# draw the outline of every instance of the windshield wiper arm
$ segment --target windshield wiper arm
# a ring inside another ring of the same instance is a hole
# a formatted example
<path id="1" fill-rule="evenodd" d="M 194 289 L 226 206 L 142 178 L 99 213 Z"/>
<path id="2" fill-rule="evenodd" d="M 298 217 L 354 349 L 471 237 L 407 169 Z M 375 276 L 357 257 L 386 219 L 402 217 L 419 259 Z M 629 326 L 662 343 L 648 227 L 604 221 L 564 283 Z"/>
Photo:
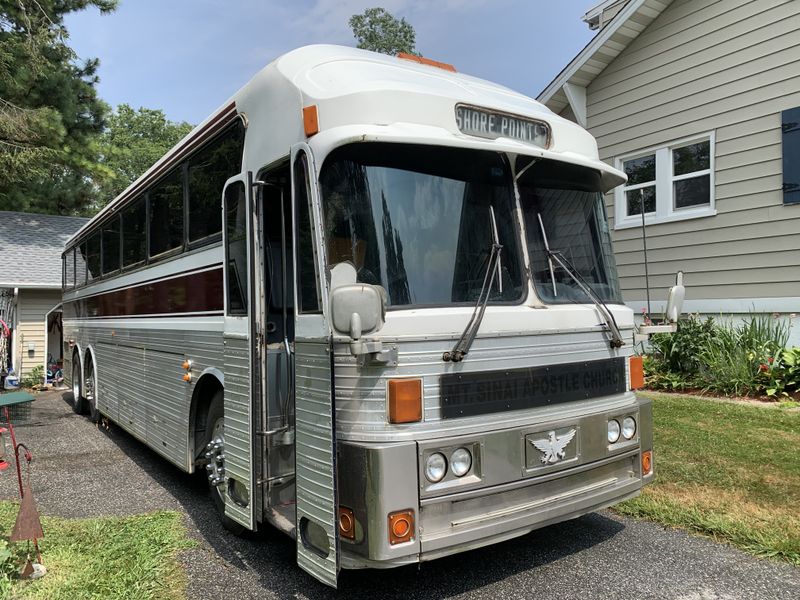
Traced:
<path id="1" fill-rule="evenodd" d="M 482 321 L 491 293 L 495 273 L 498 269 L 500 256 L 503 246 L 498 243 L 495 237 L 491 247 L 491 251 L 481 290 L 471 317 L 464 331 L 452 351 L 444 352 L 442 359 L 446 362 L 460 362 L 467 354 L 473 342 Z"/>
<path id="2" fill-rule="evenodd" d="M 609 329 L 611 336 L 610 346 L 613 348 L 618 348 L 624 345 L 620 330 L 611 311 L 597 294 L 591 288 L 585 281 L 575 267 L 565 258 L 561 252 L 550 250 L 540 212 L 537 213 L 544 242 L 545 250 L 550 264 L 551 280 L 553 285 L 554 295 L 556 295 L 556 287 L 552 264 L 553 260 L 572 278 L 579 287 L 595 305 L 603 317 Z"/>

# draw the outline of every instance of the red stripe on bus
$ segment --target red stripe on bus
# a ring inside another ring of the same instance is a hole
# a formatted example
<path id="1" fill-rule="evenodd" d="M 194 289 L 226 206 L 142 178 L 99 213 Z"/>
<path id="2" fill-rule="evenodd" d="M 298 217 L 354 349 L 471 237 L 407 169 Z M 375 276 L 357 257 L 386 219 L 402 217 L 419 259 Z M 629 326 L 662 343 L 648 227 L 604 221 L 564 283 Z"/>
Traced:
<path id="1" fill-rule="evenodd" d="M 190 313 L 223 311 L 223 272 L 220 268 L 116 290 L 68 302 L 64 306 L 64 318 L 120 317 L 141 315 Z"/>

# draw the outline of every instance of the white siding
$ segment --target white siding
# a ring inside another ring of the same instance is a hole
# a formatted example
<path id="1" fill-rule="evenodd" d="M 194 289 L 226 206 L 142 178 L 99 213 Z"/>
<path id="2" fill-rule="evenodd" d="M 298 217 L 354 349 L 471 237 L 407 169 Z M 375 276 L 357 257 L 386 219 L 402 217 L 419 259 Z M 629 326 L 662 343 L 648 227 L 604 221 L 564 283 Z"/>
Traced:
<path id="1" fill-rule="evenodd" d="M 677 268 L 686 271 L 687 299 L 779 298 L 800 296 L 800 205 L 782 205 L 781 111 L 800 106 L 800 2 L 772 0 L 676 0 L 589 85 L 587 92 L 588 129 L 597 137 L 601 158 L 613 164 L 616 157 L 709 131 L 715 132 L 715 195 L 717 216 L 647 226 L 647 241 L 652 298 L 663 298 Z M 645 297 L 641 229 L 632 228 L 612 232 L 625 301 L 640 301 Z M 613 194 L 607 196 L 609 218 L 613 220 Z"/>
<path id="2" fill-rule="evenodd" d="M 21 379 L 37 366 L 43 366 L 46 358 L 46 313 L 61 301 L 61 290 L 45 290 L 23 289 L 19 293 L 17 307 L 17 325 L 15 333 L 16 344 L 15 361 L 14 367 Z M 33 351 L 29 350 L 29 344 L 33 344 Z"/>

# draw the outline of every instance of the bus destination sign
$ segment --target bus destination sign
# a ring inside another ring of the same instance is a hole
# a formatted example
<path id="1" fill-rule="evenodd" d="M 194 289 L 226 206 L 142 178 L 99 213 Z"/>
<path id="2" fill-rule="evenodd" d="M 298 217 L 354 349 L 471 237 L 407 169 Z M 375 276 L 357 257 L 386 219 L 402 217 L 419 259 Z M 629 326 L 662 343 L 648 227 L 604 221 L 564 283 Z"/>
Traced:
<path id="1" fill-rule="evenodd" d="M 456 124 L 461 132 L 469 135 L 491 139 L 505 137 L 517 140 L 544 148 L 548 146 L 549 128 L 545 123 L 504 113 L 486 110 L 460 104 L 455 107 Z"/>
<path id="2" fill-rule="evenodd" d="M 443 419 L 471 416 L 553 405 L 615 394 L 625 393 L 626 387 L 626 368 L 624 358 L 611 358 L 591 361 L 485 372 L 451 373 L 442 375 L 440 381 L 440 400 Z"/>

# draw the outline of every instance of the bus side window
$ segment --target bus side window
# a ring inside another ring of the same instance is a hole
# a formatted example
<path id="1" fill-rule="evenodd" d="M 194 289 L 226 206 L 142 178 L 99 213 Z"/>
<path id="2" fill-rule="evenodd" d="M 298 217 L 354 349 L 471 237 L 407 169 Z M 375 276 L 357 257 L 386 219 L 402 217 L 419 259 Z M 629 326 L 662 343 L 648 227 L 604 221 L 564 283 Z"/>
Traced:
<path id="1" fill-rule="evenodd" d="M 86 249 L 87 283 L 92 281 L 100 276 L 101 262 L 101 243 L 100 232 L 96 230 L 88 239 L 86 243 Z"/>
<path id="2" fill-rule="evenodd" d="M 117 271 L 120 267 L 120 237 L 121 233 L 120 226 L 120 217 L 118 216 L 102 228 L 102 271 L 104 275 Z"/>
<path id="3" fill-rule="evenodd" d="M 228 186 L 225 192 L 226 260 L 228 265 L 227 272 L 227 311 L 229 315 L 244 315 L 248 314 L 247 300 L 248 278 L 247 251 L 247 225 L 246 218 L 247 204 L 244 183 L 237 181 Z"/>
<path id="4" fill-rule="evenodd" d="M 145 198 L 142 197 L 132 204 L 124 209 L 122 216 L 122 234 L 123 238 L 122 247 L 122 264 L 124 268 L 144 262 L 146 258 L 146 209 Z"/>
<path id="5" fill-rule="evenodd" d="M 320 312 L 318 282 L 314 253 L 310 198 L 308 183 L 308 173 L 307 160 L 304 153 L 299 153 L 295 159 L 294 178 L 295 207 L 297 222 L 297 284 L 298 298 L 300 313 Z"/>
<path id="6" fill-rule="evenodd" d="M 215 139 L 202 148 L 188 160 L 188 242 L 193 243 L 216 238 L 221 232 L 221 222 L 219 202 L 220 192 L 228 178 L 241 172 L 244 135 L 244 126 L 241 119 L 237 119 L 235 123 Z"/>
<path id="7" fill-rule="evenodd" d="M 75 255 L 78 249 L 72 248 L 65 254 L 65 288 L 68 289 L 75 287 Z"/>
<path id="8" fill-rule="evenodd" d="M 87 282 L 87 242 L 84 241 L 75 251 L 75 287 L 84 286 Z"/>
<path id="9" fill-rule="evenodd" d="M 183 223 L 184 219 L 183 210 L 183 171 L 179 168 L 174 170 L 151 189 L 149 193 L 150 210 L 149 237 L 150 248 L 149 255 L 153 257 L 182 246 L 183 242 Z"/>

